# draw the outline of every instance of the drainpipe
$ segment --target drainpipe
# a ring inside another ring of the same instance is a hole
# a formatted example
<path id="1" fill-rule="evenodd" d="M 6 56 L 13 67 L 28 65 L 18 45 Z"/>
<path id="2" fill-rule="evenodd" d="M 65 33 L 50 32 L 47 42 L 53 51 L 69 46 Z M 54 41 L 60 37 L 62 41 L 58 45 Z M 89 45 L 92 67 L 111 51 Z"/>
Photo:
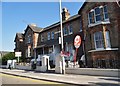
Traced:
<path id="1" fill-rule="evenodd" d="M 85 32 L 83 43 L 83 50 L 85 58 L 85 65 L 87 68 L 88 63 L 87 65 L 87 61 L 86 50 L 85 42 L 86 38 L 86 34 Z"/>

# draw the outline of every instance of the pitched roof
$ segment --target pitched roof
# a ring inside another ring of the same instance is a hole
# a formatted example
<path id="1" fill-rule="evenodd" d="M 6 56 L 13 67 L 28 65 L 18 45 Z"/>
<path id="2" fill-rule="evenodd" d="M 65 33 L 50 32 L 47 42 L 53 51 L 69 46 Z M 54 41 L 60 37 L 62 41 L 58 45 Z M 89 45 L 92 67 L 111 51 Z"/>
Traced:
<path id="1" fill-rule="evenodd" d="M 19 38 L 23 38 L 23 33 L 16 33 L 17 37 Z"/>
<path id="2" fill-rule="evenodd" d="M 60 25 L 60 21 L 58 22 L 53 24 L 47 27 L 45 27 L 43 31 L 45 31 L 57 26 Z M 63 24 L 70 21 L 75 19 L 81 16 L 77 14 L 73 16 L 72 16 L 66 20 L 63 21 Z"/>
<path id="3" fill-rule="evenodd" d="M 88 2 L 87 1 L 87 0 L 83 3 L 83 4 L 81 8 L 79 9 L 78 14 L 80 14 L 83 9 Z M 88 0 L 88 1 L 89 1 L 90 0 Z"/>
<path id="4" fill-rule="evenodd" d="M 14 42 L 15 42 L 17 38 L 22 39 L 24 38 L 24 34 L 22 33 L 16 33 L 15 39 Z"/>
<path id="5" fill-rule="evenodd" d="M 44 29 L 43 28 L 37 27 L 38 26 L 28 25 L 34 32 L 40 32 Z"/>

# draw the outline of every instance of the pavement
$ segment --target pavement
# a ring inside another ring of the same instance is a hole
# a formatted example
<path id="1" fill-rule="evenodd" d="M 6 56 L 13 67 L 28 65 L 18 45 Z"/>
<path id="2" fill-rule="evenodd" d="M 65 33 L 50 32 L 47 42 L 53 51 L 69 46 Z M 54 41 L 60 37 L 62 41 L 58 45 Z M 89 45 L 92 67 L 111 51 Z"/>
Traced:
<path id="1" fill-rule="evenodd" d="M 56 82 L 68 84 L 72 85 L 85 86 L 120 86 L 120 78 L 116 77 L 110 77 L 102 76 L 98 76 L 82 75 L 66 74 L 62 75 L 64 74 L 49 73 L 45 73 L 32 71 L 23 70 L 13 69 L 12 70 L 8 69 L 1 69 L 0 67 L 0 72 L 6 74 L 8 74 L 18 76 L 30 78 L 39 80 L 43 80 L 47 81 Z"/>

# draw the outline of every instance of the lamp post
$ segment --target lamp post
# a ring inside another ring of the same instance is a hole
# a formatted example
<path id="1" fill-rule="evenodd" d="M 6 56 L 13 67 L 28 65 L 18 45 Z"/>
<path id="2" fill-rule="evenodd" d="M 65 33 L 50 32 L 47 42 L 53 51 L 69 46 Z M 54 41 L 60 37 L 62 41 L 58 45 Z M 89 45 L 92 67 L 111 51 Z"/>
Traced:
<path id="1" fill-rule="evenodd" d="M 62 9 L 61 4 L 62 0 L 60 0 L 60 25 L 61 31 L 60 29 L 61 33 L 61 51 L 64 51 L 63 39 L 63 35 L 62 24 Z M 62 56 L 62 74 L 65 74 L 65 69 L 64 56 Z"/>

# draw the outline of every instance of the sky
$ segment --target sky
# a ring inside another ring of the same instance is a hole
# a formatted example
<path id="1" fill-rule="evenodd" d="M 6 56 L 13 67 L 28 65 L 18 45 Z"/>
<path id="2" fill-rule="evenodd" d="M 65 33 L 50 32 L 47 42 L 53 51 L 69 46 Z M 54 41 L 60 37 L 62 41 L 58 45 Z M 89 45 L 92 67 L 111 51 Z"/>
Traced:
<path id="1" fill-rule="evenodd" d="M 60 21 L 59 10 L 59 2 L 2 2 L 2 6 L 0 3 L 0 8 L 2 11 L 0 9 L 0 20 L 1 18 L 0 23 L 0 28 L 3 28 L 1 29 L 0 30 L 0 36 L 0 41 L 3 41 L 1 42 L 0 43 L 0 51 L 14 51 L 15 45 L 14 41 L 16 33 L 19 32 L 23 32 L 24 34 L 24 31 L 26 28 L 28 24 L 34 23 L 39 27 L 45 28 L 46 27 L 59 21 Z M 78 13 L 78 11 L 82 5 L 84 3 L 82 2 L 62 2 L 62 8 L 65 7 L 69 10 L 71 16 L 72 16 Z M 2 18 L 1 17 L 2 15 Z"/>

